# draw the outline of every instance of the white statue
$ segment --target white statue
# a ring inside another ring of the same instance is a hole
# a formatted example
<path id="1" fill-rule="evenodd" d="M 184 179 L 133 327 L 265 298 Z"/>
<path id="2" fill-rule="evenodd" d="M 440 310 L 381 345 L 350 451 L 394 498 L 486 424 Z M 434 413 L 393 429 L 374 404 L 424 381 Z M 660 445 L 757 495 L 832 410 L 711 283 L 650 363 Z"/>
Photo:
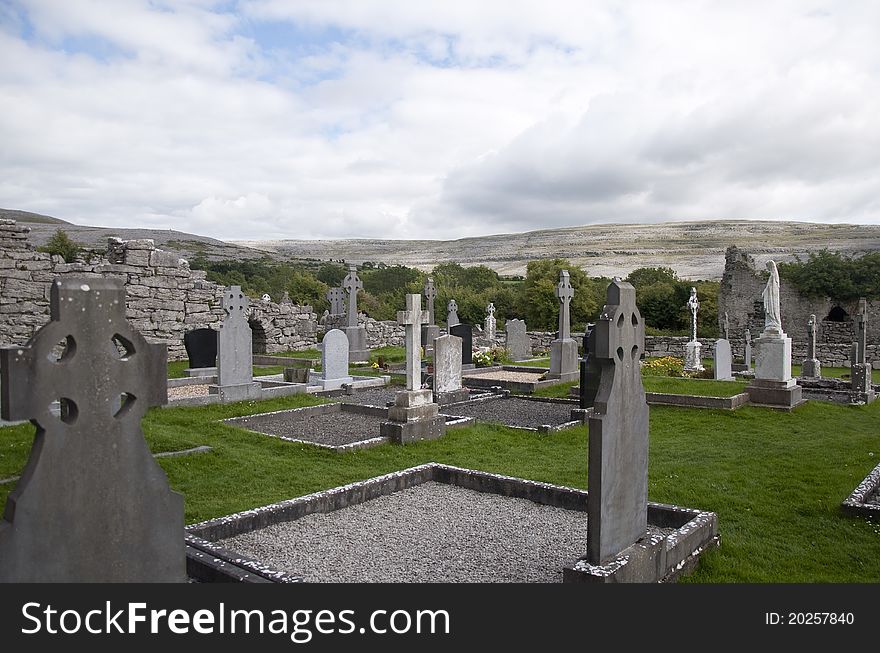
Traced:
<path id="1" fill-rule="evenodd" d="M 767 268 L 770 273 L 766 286 L 762 294 L 763 298 L 765 315 L 765 331 L 776 331 L 779 335 L 783 333 L 782 328 L 780 308 L 780 283 L 778 271 L 775 262 L 771 260 L 767 262 Z"/>

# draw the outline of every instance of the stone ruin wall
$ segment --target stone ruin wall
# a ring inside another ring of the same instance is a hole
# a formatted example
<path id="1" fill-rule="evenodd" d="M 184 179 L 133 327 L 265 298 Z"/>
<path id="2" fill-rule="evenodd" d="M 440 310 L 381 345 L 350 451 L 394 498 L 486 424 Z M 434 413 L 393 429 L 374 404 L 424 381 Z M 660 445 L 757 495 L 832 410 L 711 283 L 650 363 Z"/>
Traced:
<path id="1" fill-rule="evenodd" d="M 203 327 L 218 328 L 223 314 L 220 305 L 223 287 L 206 280 L 206 271 L 190 270 L 187 263 L 172 253 L 155 248 L 152 240 L 128 240 L 110 238 L 106 255 L 67 264 L 61 257 L 39 252 L 28 242 L 29 228 L 12 220 L 0 220 L 0 344 L 24 344 L 49 318 L 49 288 L 54 279 L 68 274 L 88 278 L 106 277 L 119 279 L 125 284 L 127 303 L 126 317 L 149 341 L 167 344 L 169 360 L 187 359 L 182 337 L 187 331 Z M 278 304 L 253 300 L 249 320 L 254 333 L 254 353 L 271 353 L 316 346 L 317 320 L 310 306 L 299 306 L 288 303 Z"/>
<path id="2" fill-rule="evenodd" d="M 805 297 L 783 278 L 780 282 L 780 300 L 783 329 L 792 340 L 792 362 L 797 365 L 806 357 L 808 333 L 807 326 L 810 315 L 815 314 L 818 322 L 817 339 L 817 357 L 825 366 L 848 367 L 850 363 L 850 347 L 855 338 L 855 324 L 853 319 L 857 312 L 858 300 L 839 301 L 825 297 Z M 728 314 L 731 346 L 735 356 L 742 356 L 744 344 L 743 338 L 744 330 L 750 328 L 753 342 L 764 329 L 764 315 L 762 293 L 766 284 L 766 275 L 756 269 L 751 256 L 735 247 L 728 247 L 726 254 L 725 268 L 721 283 L 718 301 L 719 325 L 726 310 Z M 867 306 L 867 359 L 880 369 L 880 302 L 868 301 Z M 840 307 L 849 317 L 844 321 L 831 321 L 826 319 L 834 307 Z"/>

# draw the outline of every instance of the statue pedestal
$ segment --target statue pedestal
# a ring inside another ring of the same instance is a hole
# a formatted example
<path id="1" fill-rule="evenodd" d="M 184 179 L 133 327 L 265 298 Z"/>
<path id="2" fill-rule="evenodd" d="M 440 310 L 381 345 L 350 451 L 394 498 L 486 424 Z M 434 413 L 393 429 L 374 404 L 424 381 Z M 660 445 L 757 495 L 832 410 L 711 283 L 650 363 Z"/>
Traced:
<path id="1" fill-rule="evenodd" d="M 684 366 L 684 371 L 704 371 L 701 360 L 701 343 L 695 339 L 687 343 L 685 355 Z"/>
<path id="2" fill-rule="evenodd" d="M 572 338 L 565 339 L 556 339 L 551 342 L 550 370 L 544 378 L 562 381 L 573 381 L 579 379 L 578 358 L 578 349 L 577 342 Z"/>
<path id="3" fill-rule="evenodd" d="M 759 405 L 774 407 L 788 410 L 803 403 L 802 389 L 791 376 L 791 339 L 784 334 L 765 331 L 755 342 L 757 350 L 755 369 L 755 377 L 745 389 L 751 403 Z"/>
<path id="4" fill-rule="evenodd" d="M 369 351 L 366 344 L 366 330 L 364 326 L 346 326 L 341 328 L 348 338 L 349 344 L 349 362 L 364 362 L 369 361 Z"/>

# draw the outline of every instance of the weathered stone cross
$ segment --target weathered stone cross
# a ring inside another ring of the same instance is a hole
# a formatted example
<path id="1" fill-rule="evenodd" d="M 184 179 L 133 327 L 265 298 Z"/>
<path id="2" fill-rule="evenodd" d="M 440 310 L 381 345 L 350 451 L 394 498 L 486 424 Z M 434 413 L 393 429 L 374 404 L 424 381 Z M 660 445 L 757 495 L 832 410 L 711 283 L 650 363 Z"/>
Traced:
<path id="1" fill-rule="evenodd" d="M 356 265 L 350 264 L 348 273 L 343 281 L 342 287 L 348 292 L 348 301 L 346 325 L 350 327 L 355 327 L 358 325 L 357 318 L 357 291 L 363 289 L 363 281 L 358 277 Z"/>
<path id="2" fill-rule="evenodd" d="M 494 318 L 494 315 L 496 311 L 496 308 L 494 307 L 494 303 L 490 302 L 487 307 L 486 309 L 488 316 Z"/>
<path id="3" fill-rule="evenodd" d="M 560 301 L 559 324 L 559 332 L 558 339 L 563 340 L 570 338 L 570 302 L 574 295 L 574 290 L 570 283 L 570 276 L 568 270 L 560 270 L 560 280 L 556 289 L 556 295 Z"/>
<path id="4" fill-rule="evenodd" d="M 344 301 L 345 299 L 345 291 L 339 287 L 333 287 L 327 290 L 326 297 L 330 304 L 330 313 L 333 315 L 342 315 L 345 311 Z"/>
<path id="5" fill-rule="evenodd" d="M 421 386 L 421 336 L 420 329 L 421 325 L 427 323 L 428 318 L 428 312 L 421 309 L 421 294 L 406 294 L 406 310 L 397 312 L 397 323 L 405 326 L 406 368 L 406 389 L 410 391 L 419 390 Z"/>
<path id="6" fill-rule="evenodd" d="M 185 581 L 183 498 L 170 490 L 164 473 L 151 456 L 139 422 L 150 407 L 167 403 L 165 344 L 151 344 L 125 320 L 125 291 L 117 280 L 83 278 L 52 282 L 50 299 L 51 321 L 36 332 L 27 345 L 0 348 L 3 394 L 2 417 L 10 420 L 29 419 L 38 427 L 30 458 L 19 482 L 7 501 L 5 521 L 0 524 L 0 581 L 111 582 Z M 60 414 L 53 413 L 52 404 L 59 399 Z M 59 358 L 55 353 L 60 345 L 63 350 Z"/>
<path id="7" fill-rule="evenodd" d="M 448 302 L 447 309 L 447 326 L 451 327 L 460 323 L 457 313 L 458 306 L 456 301 L 453 299 Z"/>
<path id="8" fill-rule="evenodd" d="M 808 323 L 807 359 L 816 359 L 816 348 L 817 326 L 815 314 L 811 314 Z"/>
<path id="9" fill-rule="evenodd" d="M 594 564 L 604 563 L 643 536 L 647 525 L 648 408 L 640 372 L 639 360 L 644 347 L 644 325 L 635 302 L 635 291 L 632 285 L 621 281 L 619 276 L 608 286 L 606 304 L 590 336 L 591 370 L 594 360 L 600 379 L 590 384 L 599 388 L 593 404 L 594 411 L 589 420 L 588 523 L 588 560 Z"/>
<path id="10" fill-rule="evenodd" d="M 427 309 L 429 316 L 429 325 L 435 325 L 435 314 L 434 301 L 437 295 L 433 279 L 432 277 L 428 277 L 424 287 L 424 295 L 426 299 Z"/>
<path id="11" fill-rule="evenodd" d="M 690 296 L 687 305 L 692 314 L 692 341 L 697 341 L 697 315 L 700 305 L 697 295 L 696 287 L 692 287 Z"/>

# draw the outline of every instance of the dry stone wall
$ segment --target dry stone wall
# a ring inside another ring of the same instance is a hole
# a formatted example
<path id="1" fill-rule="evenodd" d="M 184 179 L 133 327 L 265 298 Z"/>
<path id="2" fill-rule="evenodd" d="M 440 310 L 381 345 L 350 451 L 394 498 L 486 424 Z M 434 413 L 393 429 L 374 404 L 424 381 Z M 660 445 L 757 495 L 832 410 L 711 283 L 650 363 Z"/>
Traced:
<path id="1" fill-rule="evenodd" d="M 186 261 L 169 252 L 156 249 L 152 240 L 131 240 L 109 239 L 106 254 L 68 264 L 60 257 L 37 251 L 28 241 L 29 228 L 12 220 L 0 220 L 0 342 L 8 344 L 24 344 L 40 326 L 49 321 L 49 286 L 56 277 L 71 275 L 89 278 L 111 277 L 119 279 L 126 285 L 126 317 L 149 341 L 167 343 L 169 360 L 186 359 L 183 337 L 185 332 L 202 327 L 218 327 L 221 320 L 220 298 L 224 288 L 207 280 L 205 271 L 190 270 Z M 317 321 L 311 307 L 282 303 L 255 301 L 251 306 L 249 320 L 254 336 L 254 353 L 269 353 L 312 347 L 316 344 Z"/>

